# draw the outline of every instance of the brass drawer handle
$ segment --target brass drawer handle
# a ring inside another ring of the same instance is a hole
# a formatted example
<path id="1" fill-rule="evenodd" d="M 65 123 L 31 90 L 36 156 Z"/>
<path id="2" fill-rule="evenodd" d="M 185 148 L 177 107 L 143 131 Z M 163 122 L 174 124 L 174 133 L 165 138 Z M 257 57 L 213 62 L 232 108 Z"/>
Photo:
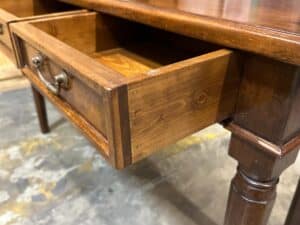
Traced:
<path id="1" fill-rule="evenodd" d="M 63 88 L 68 88 L 69 84 L 69 79 L 67 74 L 63 71 L 60 73 L 54 76 L 54 84 L 53 84 L 46 80 L 41 71 L 42 70 L 40 70 L 44 63 L 44 56 L 43 56 L 40 54 L 39 54 L 31 59 L 34 66 L 41 81 L 42 81 L 49 91 L 56 95 L 57 95 L 60 93 L 60 89 Z"/>

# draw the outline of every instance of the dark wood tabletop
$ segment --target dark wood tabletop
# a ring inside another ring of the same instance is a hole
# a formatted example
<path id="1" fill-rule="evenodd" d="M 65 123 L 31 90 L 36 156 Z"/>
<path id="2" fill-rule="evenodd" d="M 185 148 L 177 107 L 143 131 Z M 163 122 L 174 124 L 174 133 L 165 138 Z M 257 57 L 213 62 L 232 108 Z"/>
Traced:
<path id="1" fill-rule="evenodd" d="M 223 19 L 238 23 L 246 24 L 256 26 L 260 26 L 271 29 L 275 29 L 281 32 L 288 32 L 299 35 L 300 31 L 300 15 L 299 11 L 300 7 L 300 1 L 296 0 L 219 0 L 214 1 L 200 0 L 163 0 L 165 1 L 157 0 L 136 0 L 136 2 L 145 3 L 154 6 L 189 13 L 201 16 L 208 16 L 217 19 Z"/>
<path id="2" fill-rule="evenodd" d="M 78 5 L 87 8 L 104 12 L 150 25 L 222 45 L 230 48 L 234 48 L 255 53 L 300 66 L 300 0 L 217 0 L 213 1 L 205 0 L 130 0 L 126 1 L 112 0 L 60 0 L 62 1 Z"/>

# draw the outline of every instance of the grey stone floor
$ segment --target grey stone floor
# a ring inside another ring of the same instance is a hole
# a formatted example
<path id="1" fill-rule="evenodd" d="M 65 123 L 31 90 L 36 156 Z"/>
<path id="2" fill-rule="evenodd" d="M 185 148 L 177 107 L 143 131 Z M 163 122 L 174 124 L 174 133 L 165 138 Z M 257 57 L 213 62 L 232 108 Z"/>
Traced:
<path id="1" fill-rule="evenodd" d="M 83 136 L 82 136 L 49 105 L 49 115 L 53 131 L 48 135 L 40 134 L 32 100 L 29 88 L 11 92 L 0 93 L 0 225 L 18 224 L 31 225 L 128 225 L 222 225 L 230 180 L 235 172 L 236 162 L 227 156 L 227 150 L 230 134 L 218 125 L 212 126 L 173 145 L 123 171 L 116 171 L 107 164 Z M 278 189 L 278 198 L 269 225 L 283 225 L 284 220 L 298 179 L 299 162 L 283 174 Z"/>

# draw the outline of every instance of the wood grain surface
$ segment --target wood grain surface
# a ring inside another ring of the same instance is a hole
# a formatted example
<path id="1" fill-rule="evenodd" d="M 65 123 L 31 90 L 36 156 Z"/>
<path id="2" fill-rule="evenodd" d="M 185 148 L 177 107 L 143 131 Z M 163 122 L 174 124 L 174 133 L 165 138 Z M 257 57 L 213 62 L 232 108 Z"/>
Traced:
<path id="1" fill-rule="evenodd" d="M 129 1 L 107 0 L 61 0 L 61 1 L 107 13 L 171 31 L 183 34 L 203 40 L 219 44 L 227 47 L 239 49 L 263 55 L 294 64 L 300 65 L 300 57 L 299 12 L 300 4 L 298 0 L 281 0 L 277 1 L 267 0 L 241 0 L 243 1 L 229 0 L 225 1 L 221 0 L 214 1 L 202 0 L 184 0 L 178 1 L 168 0 L 164 1 L 156 0 L 141 0 Z"/>
<path id="2" fill-rule="evenodd" d="M 240 70 L 239 55 L 229 50 L 216 50 L 219 46 L 214 46 L 195 39 L 168 32 L 126 20 L 107 15 L 92 12 L 52 18 L 45 18 L 33 21 L 16 23 L 11 25 L 14 35 L 16 48 L 21 59 L 20 64 L 35 73 L 35 69 L 32 65 L 31 58 L 39 53 L 44 55 L 46 62 L 42 71 L 47 80 L 53 81 L 53 75 L 63 70 L 71 77 L 71 88 L 62 91 L 58 96 L 60 100 L 101 133 L 108 143 L 109 160 L 117 168 L 123 168 L 148 156 L 159 149 L 216 122 L 226 119 L 233 113 L 240 79 L 239 74 Z M 52 98 L 51 93 L 43 91 L 43 95 Z M 79 122 L 73 116 L 67 117 L 73 122 Z M 40 90 L 44 90 L 39 83 L 35 87 Z M 188 45 L 180 45 L 181 41 Z"/>
<path id="3" fill-rule="evenodd" d="M 157 150 L 182 138 L 208 126 L 229 117 L 234 109 L 237 93 L 236 87 L 239 85 L 239 69 L 238 62 L 232 52 L 227 50 L 220 50 L 197 57 L 152 71 L 151 76 L 141 81 L 130 84 L 128 89 L 132 150 L 133 162 L 137 161 L 147 156 L 155 150 Z"/>

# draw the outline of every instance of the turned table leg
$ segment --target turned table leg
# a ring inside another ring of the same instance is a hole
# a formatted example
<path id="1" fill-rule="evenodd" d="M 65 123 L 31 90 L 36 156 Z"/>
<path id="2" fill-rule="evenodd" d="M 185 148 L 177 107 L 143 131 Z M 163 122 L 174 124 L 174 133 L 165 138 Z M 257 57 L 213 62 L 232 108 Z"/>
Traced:
<path id="1" fill-rule="evenodd" d="M 44 97 L 32 86 L 32 91 L 35 104 L 36 110 L 38 116 L 40 127 L 42 133 L 48 133 L 50 130 L 48 123 L 46 108 Z"/>
<path id="2" fill-rule="evenodd" d="M 225 217 L 224 225 L 266 225 L 273 207 L 276 196 L 276 188 L 279 178 L 283 171 L 295 162 L 299 150 L 300 142 L 300 119 L 299 114 L 300 104 L 299 100 L 300 96 L 300 78 L 299 67 L 275 61 L 267 58 L 256 56 L 247 56 L 244 63 L 244 67 L 239 94 L 235 111 L 231 123 L 226 126 L 232 133 L 229 151 L 229 155 L 239 162 L 237 172 L 232 181 L 229 194 L 227 209 Z"/>
<path id="3" fill-rule="evenodd" d="M 229 154 L 238 161 L 239 165 L 235 176 L 232 181 L 230 189 L 227 210 L 225 217 L 225 225 L 266 225 L 273 207 L 276 196 L 276 187 L 282 172 L 291 165 L 293 164 L 298 153 L 298 149 L 294 147 L 294 143 L 282 146 L 282 150 L 275 145 L 265 140 L 258 137 L 254 134 L 243 129 L 238 126 L 231 124 L 228 128 L 233 132 L 229 150 Z M 282 152 L 288 152 L 286 154 Z"/>
<path id="4" fill-rule="evenodd" d="M 267 182 L 265 181 L 257 181 L 252 178 L 247 176 L 244 172 L 239 169 L 236 175 L 232 181 L 230 191 L 228 202 L 228 206 L 225 218 L 226 218 L 225 223 L 227 225 L 263 225 L 267 224 L 268 219 L 272 210 L 276 194 L 277 179 L 272 180 Z"/>
<path id="5" fill-rule="evenodd" d="M 295 193 L 294 198 L 291 205 L 286 221 L 285 225 L 299 225 L 300 223 L 300 180 L 299 180 L 297 188 Z"/>

